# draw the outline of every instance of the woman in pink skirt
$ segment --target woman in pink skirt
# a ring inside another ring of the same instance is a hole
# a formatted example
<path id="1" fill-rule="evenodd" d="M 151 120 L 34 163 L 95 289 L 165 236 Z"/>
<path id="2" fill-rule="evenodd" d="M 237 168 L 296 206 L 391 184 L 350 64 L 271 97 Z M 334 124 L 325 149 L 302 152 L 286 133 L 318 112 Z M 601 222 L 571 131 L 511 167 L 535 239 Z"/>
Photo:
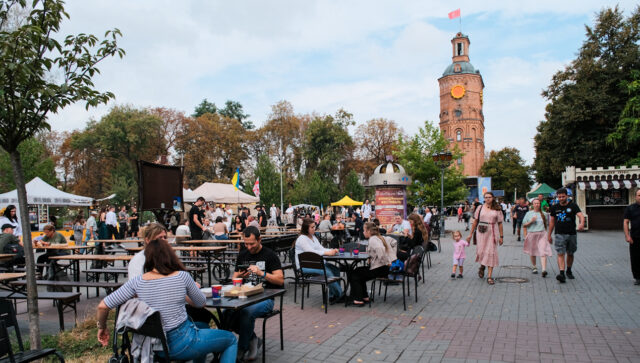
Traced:
<path id="1" fill-rule="evenodd" d="M 475 232 L 474 244 L 477 244 L 476 251 L 476 261 L 481 264 L 478 274 L 480 278 L 484 278 L 485 266 L 487 269 L 487 282 L 492 286 L 495 282 L 492 276 L 493 268 L 498 266 L 498 244 L 503 245 L 503 227 L 502 223 L 503 219 L 502 209 L 491 192 L 486 192 L 484 195 L 484 204 L 477 208 L 474 215 L 474 220 L 470 234 L 467 239 L 470 241 Z"/>
<path id="2" fill-rule="evenodd" d="M 533 209 L 526 213 L 522 223 L 525 238 L 524 243 L 524 253 L 529 254 L 530 256 L 533 268 L 532 273 L 537 274 L 536 256 L 540 256 L 542 268 L 542 276 L 543 278 L 547 276 L 546 265 L 548 256 L 552 256 L 551 248 L 547 238 L 547 218 L 541 210 L 541 205 L 539 199 L 534 199 L 533 204 Z"/>

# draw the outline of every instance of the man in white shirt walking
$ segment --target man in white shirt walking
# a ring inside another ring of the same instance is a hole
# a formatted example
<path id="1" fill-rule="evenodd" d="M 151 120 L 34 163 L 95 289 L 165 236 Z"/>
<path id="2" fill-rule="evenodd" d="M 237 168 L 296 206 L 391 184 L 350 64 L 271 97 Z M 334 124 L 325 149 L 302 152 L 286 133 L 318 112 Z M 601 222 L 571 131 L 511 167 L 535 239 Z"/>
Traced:
<path id="1" fill-rule="evenodd" d="M 108 231 L 107 239 L 112 239 L 117 238 L 118 234 L 117 229 L 118 224 L 114 206 L 111 206 L 108 211 L 105 218 L 105 223 L 107 227 L 107 233 Z"/>

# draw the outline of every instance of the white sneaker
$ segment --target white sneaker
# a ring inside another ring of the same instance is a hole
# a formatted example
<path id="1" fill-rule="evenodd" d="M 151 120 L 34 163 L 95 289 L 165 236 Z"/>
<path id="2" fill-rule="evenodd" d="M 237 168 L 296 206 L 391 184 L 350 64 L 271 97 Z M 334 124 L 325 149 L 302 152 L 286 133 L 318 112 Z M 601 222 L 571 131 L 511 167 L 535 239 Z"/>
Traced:
<path id="1" fill-rule="evenodd" d="M 246 355 L 245 356 L 245 360 L 249 361 L 253 361 L 254 360 L 258 357 L 258 353 L 263 343 L 261 339 L 256 336 L 250 342 L 249 350 L 248 350 Z"/>

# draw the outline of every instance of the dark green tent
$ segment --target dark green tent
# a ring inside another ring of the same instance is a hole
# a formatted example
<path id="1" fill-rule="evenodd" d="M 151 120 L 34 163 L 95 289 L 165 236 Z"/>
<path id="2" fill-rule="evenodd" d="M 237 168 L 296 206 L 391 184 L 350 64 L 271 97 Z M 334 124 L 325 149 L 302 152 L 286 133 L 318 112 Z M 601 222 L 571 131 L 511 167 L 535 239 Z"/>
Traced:
<path id="1" fill-rule="evenodd" d="M 547 184 L 543 183 L 539 185 L 536 188 L 531 191 L 527 193 L 527 199 L 535 198 L 540 194 L 541 194 L 545 197 L 549 197 L 551 194 L 555 193 L 556 190 Z"/>

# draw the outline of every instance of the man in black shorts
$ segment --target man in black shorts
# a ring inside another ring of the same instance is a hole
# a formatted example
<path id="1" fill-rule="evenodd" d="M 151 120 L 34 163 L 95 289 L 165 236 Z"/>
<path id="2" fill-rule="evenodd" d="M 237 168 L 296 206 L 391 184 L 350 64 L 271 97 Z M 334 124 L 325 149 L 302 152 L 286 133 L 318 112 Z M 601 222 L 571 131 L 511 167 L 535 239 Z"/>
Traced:
<path id="1" fill-rule="evenodd" d="M 203 236 L 204 226 L 203 227 L 204 214 L 201 208 L 205 201 L 204 197 L 199 197 L 192 207 L 189 213 L 189 227 L 192 240 L 202 240 Z"/>
<path id="2" fill-rule="evenodd" d="M 629 205 L 625 210 L 623 218 L 624 219 L 624 223 L 623 227 L 626 241 L 629 243 L 630 259 L 633 278 L 635 279 L 634 285 L 640 285 L 640 188 L 635 193 L 635 203 Z"/>
<path id="3" fill-rule="evenodd" d="M 514 214 L 516 222 L 517 232 L 518 237 L 517 240 L 521 242 L 521 232 L 522 222 L 524 218 L 524 217 L 529 210 L 529 207 L 526 205 L 525 198 L 520 198 L 518 202 L 519 202 L 514 208 Z"/>
<path id="4" fill-rule="evenodd" d="M 560 274 L 555 277 L 561 283 L 567 282 L 565 278 L 574 279 L 571 268 L 574 260 L 574 254 L 577 249 L 576 216 L 579 218 L 579 224 L 577 230 L 582 231 L 584 228 L 584 216 L 577 204 L 573 202 L 568 201 L 567 191 L 564 187 L 555 192 L 559 202 L 550 207 L 550 218 L 548 230 L 548 239 L 549 243 L 553 243 L 552 232 L 555 226 L 555 247 L 558 255 L 557 258 Z M 567 255 L 566 260 L 566 277 L 565 276 L 565 254 Z"/>

